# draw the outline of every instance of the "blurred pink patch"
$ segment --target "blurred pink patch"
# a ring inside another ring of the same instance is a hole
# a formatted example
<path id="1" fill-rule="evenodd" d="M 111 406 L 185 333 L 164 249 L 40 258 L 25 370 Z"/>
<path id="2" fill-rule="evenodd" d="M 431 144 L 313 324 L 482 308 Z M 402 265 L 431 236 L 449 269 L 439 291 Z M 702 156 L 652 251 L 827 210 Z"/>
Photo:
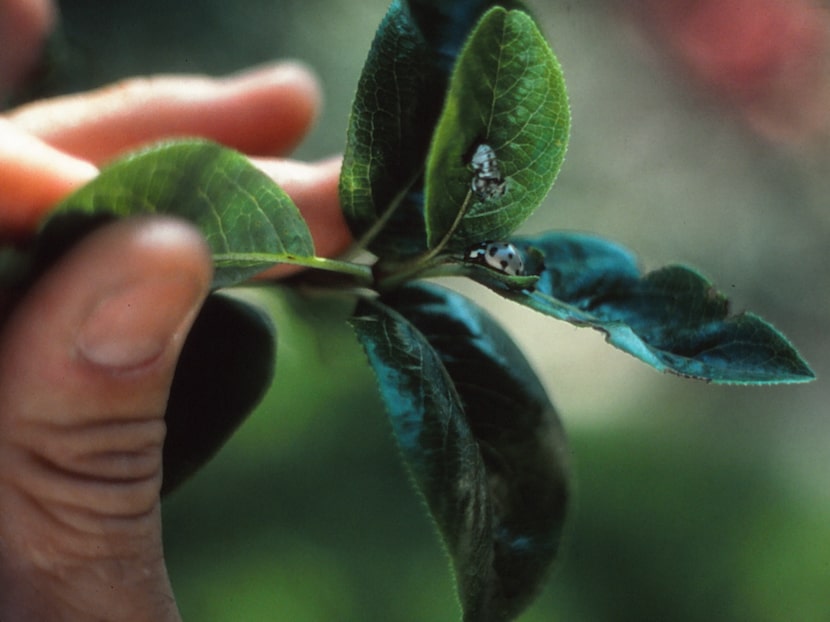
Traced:
<path id="1" fill-rule="evenodd" d="M 812 0 L 638 0 L 627 6 L 670 57 L 699 85 L 737 110 L 756 131 L 774 141 L 795 144 L 826 140 L 830 127 L 830 12 Z"/>

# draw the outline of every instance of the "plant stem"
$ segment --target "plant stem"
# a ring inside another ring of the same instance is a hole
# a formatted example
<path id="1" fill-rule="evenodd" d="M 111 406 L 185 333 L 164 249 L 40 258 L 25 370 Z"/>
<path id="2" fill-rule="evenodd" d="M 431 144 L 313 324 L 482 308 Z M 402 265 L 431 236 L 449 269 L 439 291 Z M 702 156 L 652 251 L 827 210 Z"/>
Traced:
<path id="1" fill-rule="evenodd" d="M 285 264 L 296 265 L 314 269 L 338 273 L 354 277 L 358 285 L 365 286 L 372 286 L 373 278 L 371 267 L 366 265 L 315 256 L 303 257 L 298 256 L 266 253 L 246 253 L 240 254 L 230 253 L 214 254 L 214 262 L 218 265 L 225 263 L 260 263 Z"/>
<path id="2" fill-rule="evenodd" d="M 379 289 L 393 288 L 416 275 L 422 275 L 426 273 L 430 273 L 444 262 L 435 260 L 447 245 L 462 221 L 473 199 L 473 192 L 469 190 L 450 227 L 444 234 L 437 244 L 423 253 L 395 267 L 388 276 L 384 277 L 378 285 Z"/>
<path id="3" fill-rule="evenodd" d="M 470 206 L 473 196 L 472 190 L 468 190 L 464 200 L 453 221 L 450 227 L 436 246 L 431 249 L 427 255 L 426 259 L 430 259 L 440 253 L 447 244 L 460 225 Z"/>

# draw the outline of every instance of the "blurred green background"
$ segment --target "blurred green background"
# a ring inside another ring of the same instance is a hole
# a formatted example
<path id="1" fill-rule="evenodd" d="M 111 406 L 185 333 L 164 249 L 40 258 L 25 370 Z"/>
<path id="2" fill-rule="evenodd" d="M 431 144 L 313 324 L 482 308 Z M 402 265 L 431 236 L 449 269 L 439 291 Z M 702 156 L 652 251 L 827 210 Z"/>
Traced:
<path id="1" fill-rule="evenodd" d="M 606 345 L 599 334 L 547 320 L 467 285 L 461 289 L 481 299 L 524 347 L 559 408 L 571 440 L 576 492 L 565 551 L 539 601 L 520 619 L 524 622 L 653 621 L 830 622 L 830 419 L 828 415 L 830 216 L 827 136 L 809 145 L 773 142 L 752 131 L 735 108 L 695 86 L 627 14 L 625 1 L 530 1 L 564 67 L 573 109 L 573 135 L 566 163 L 552 194 L 524 230 L 571 229 L 599 232 L 635 248 L 649 269 L 677 261 L 695 265 L 733 298 L 735 310 L 752 309 L 768 319 L 792 339 L 820 377 L 812 385 L 771 388 L 717 387 L 660 375 Z M 455 620 L 459 615 L 447 559 L 399 461 L 369 373 L 337 306 L 277 294 L 268 299 L 281 331 L 277 383 L 265 403 L 208 467 L 165 504 L 165 533 L 171 574 L 185 620 L 212 622 L 272 620 L 401 622 Z M 221 74 L 276 58 L 298 58 L 320 74 L 327 102 L 318 126 L 296 155 L 310 160 L 342 151 L 350 101 L 372 35 L 387 6 L 386 0 L 214 0 L 119 2 L 63 0 L 63 19 L 71 89 L 89 88 L 129 75 L 176 71 Z"/>

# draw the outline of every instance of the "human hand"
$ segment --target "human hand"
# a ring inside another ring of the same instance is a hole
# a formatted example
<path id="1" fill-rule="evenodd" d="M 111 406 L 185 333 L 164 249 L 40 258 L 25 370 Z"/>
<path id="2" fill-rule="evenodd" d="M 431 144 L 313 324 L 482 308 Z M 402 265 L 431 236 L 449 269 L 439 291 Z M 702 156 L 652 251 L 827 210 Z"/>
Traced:
<path id="1" fill-rule="evenodd" d="M 0 292 L 0 424 L 0 620 L 104 620 L 169 622 L 179 618 L 163 560 L 159 500 L 165 405 L 178 353 L 210 285 L 210 257 L 202 238 L 188 225 L 168 218 L 134 218 L 108 225 L 87 236 L 13 305 L 9 292 Z M 283 186 L 306 216 L 319 254 L 334 254 L 350 242 L 337 199 L 338 160 L 309 165 L 265 156 L 286 152 L 300 139 L 313 119 L 319 97 L 314 81 L 299 67 L 285 64 L 219 81 L 187 76 L 132 80 L 97 92 L 35 103 L 10 112 L 0 124 L 0 237 L 26 237 L 56 201 L 97 174 L 97 166 L 124 151 L 163 137 L 193 135 L 208 137 L 255 156 L 253 161 Z"/>

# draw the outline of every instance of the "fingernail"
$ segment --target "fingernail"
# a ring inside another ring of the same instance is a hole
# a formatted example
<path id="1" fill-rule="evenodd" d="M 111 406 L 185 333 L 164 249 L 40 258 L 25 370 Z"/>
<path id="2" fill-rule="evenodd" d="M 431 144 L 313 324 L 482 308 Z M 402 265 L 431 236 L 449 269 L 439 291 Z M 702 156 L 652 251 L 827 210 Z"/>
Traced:
<path id="1" fill-rule="evenodd" d="M 83 323 L 76 341 L 80 355 L 95 365 L 116 369 L 128 369 L 147 365 L 161 356 L 178 335 L 188 327 L 201 298 L 201 286 L 196 280 L 182 277 L 136 283 L 117 289 L 95 304 L 90 314 Z"/>

